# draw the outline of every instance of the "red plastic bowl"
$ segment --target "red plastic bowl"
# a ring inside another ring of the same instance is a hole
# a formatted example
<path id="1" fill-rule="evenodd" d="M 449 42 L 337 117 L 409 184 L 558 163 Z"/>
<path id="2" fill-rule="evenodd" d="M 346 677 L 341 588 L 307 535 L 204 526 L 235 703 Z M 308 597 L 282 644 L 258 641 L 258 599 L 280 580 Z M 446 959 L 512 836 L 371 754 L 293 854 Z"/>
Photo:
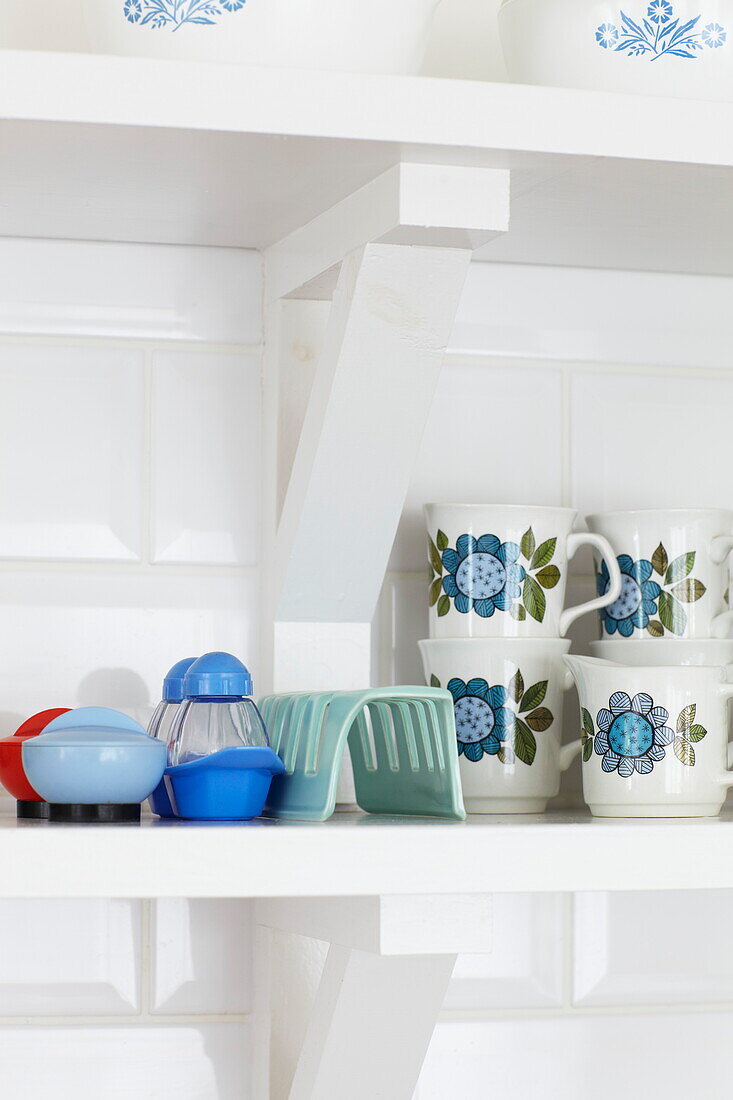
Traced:
<path id="1" fill-rule="evenodd" d="M 25 741 L 40 734 L 51 721 L 63 714 L 68 713 L 71 708 L 56 708 L 37 713 L 25 721 L 12 736 L 0 740 L 0 782 L 15 799 L 29 801 L 44 801 L 29 783 L 24 770 L 22 760 L 22 746 Z"/>

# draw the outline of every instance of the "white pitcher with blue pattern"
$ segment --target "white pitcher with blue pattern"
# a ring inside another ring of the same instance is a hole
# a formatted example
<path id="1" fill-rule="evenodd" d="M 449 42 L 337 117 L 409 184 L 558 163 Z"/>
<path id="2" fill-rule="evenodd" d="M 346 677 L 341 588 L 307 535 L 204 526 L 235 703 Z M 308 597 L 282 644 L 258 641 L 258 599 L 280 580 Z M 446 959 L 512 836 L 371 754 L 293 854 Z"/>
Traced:
<path id="1" fill-rule="evenodd" d="M 573 675 L 579 696 L 582 749 L 583 795 L 593 815 L 608 817 L 684 817 L 715 816 L 720 812 L 729 786 L 733 786 L 733 773 L 729 769 L 727 702 L 733 697 L 733 684 L 727 682 L 727 668 L 708 666 L 626 666 L 591 657 L 565 656 L 564 660 Z"/>

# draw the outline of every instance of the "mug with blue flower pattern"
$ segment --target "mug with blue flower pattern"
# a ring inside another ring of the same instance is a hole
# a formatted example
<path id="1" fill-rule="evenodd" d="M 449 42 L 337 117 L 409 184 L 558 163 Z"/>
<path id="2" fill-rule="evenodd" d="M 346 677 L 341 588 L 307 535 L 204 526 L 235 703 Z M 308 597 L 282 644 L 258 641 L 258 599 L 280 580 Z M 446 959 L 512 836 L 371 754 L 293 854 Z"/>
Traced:
<path id="1" fill-rule="evenodd" d="M 601 534 L 572 532 L 578 514 L 572 509 L 547 507 L 432 504 L 424 506 L 428 532 L 430 637 L 513 637 L 521 638 L 562 637 L 577 617 L 610 604 L 621 595 L 621 575 L 609 542 Z M 606 563 L 609 579 L 607 590 L 596 598 L 575 607 L 564 609 L 568 562 L 582 545 L 591 545 Z"/>
<path id="2" fill-rule="evenodd" d="M 460 771 L 465 806 L 469 813 L 538 813 L 544 811 L 547 801 L 559 792 L 560 777 L 581 749 L 580 740 L 561 748 L 562 719 L 564 692 L 573 684 L 562 659 L 571 646 L 565 639 L 496 639 L 431 639 L 418 642 L 427 684 L 448 689 L 453 698 Z"/>
<path id="3" fill-rule="evenodd" d="M 608 539 L 614 549 L 622 576 L 622 589 L 619 597 L 599 611 L 602 638 L 624 639 L 726 638 L 733 623 L 733 614 L 728 607 L 729 557 L 733 548 L 733 512 L 724 510 L 693 510 L 672 509 L 609 513 L 587 516 L 588 528 Z M 609 590 L 610 576 L 606 560 L 596 560 L 597 594 L 602 595 Z"/>
<path id="4" fill-rule="evenodd" d="M 733 772 L 728 771 L 728 702 L 733 696 L 725 667 L 688 665 L 678 667 L 622 665 L 591 657 L 564 656 L 575 681 L 579 698 L 584 798 L 594 815 L 613 817 L 681 817 L 718 815 L 733 780 Z"/>

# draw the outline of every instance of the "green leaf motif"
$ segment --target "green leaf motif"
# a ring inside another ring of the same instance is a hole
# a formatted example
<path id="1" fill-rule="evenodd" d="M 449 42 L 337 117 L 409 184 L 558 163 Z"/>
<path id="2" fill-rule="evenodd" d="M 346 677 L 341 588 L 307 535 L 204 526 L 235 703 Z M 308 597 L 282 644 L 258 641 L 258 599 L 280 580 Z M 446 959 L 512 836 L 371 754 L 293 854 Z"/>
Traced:
<path id="1" fill-rule="evenodd" d="M 542 732 L 550 727 L 554 719 L 550 710 L 544 707 L 539 707 L 526 716 L 527 725 L 535 732 Z"/>
<path id="2" fill-rule="evenodd" d="M 518 668 L 517 671 L 510 681 L 507 689 L 511 698 L 517 703 L 521 700 L 524 690 L 524 682 L 521 672 Z"/>
<path id="3" fill-rule="evenodd" d="M 661 541 L 651 558 L 652 565 L 656 573 L 663 576 L 668 566 L 668 555 Z"/>
<path id="4" fill-rule="evenodd" d="M 664 628 L 660 622 L 656 620 L 651 620 L 647 626 L 648 633 L 653 637 L 661 637 L 664 633 Z"/>
<path id="5" fill-rule="evenodd" d="M 443 617 L 448 614 L 450 607 L 450 598 L 445 594 L 439 598 L 437 605 L 437 613 L 439 617 Z"/>
<path id="6" fill-rule="evenodd" d="M 582 724 L 582 728 L 586 735 L 592 739 L 594 736 L 594 727 L 592 718 L 589 712 L 586 708 L 581 708 Z"/>
<path id="7" fill-rule="evenodd" d="M 516 760 L 516 756 L 512 748 L 506 745 L 502 745 L 497 753 L 497 757 L 502 764 L 507 765 L 513 765 Z"/>
<path id="8" fill-rule="evenodd" d="M 669 593 L 662 591 L 659 597 L 659 615 L 662 625 L 669 631 L 678 636 L 683 634 L 687 623 L 687 616 L 682 606 L 677 599 Z"/>
<path id="9" fill-rule="evenodd" d="M 536 708 L 544 701 L 548 684 L 548 680 L 540 681 L 529 687 L 523 697 L 520 708 L 520 713 L 525 713 Z"/>
<path id="10" fill-rule="evenodd" d="M 517 757 L 524 763 L 531 767 L 536 754 L 536 741 L 534 735 L 525 723 L 520 719 L 516 719 L 514 730 L 514 740 L 513 747 Z"/>
<path id="11" fill-rule="evenodd" d="M 447 549 L 449 545 L 449 541 L 447 536 L 442 530 L 438 530 L 436 539 L 437 549 L 441 552 Z"/>
<path id="12" fill-rule="evenodd" d="M 536 574 L 536 578 L 542 587 L 546 589 L 552 589 L 558 584 L 561 574 L 557 566 L 552 564 L 543 568 Z"/>
<path id="13" fill-rule="evenodd" d="M 440 576 L 443 571 L 443 567 L 441 557 L 437 547 L 430 536 L 428 536 L 428 555 L 430 564 L 434 572 Z"/>
<path id="14" fill-rule="evenodd" d="M 702 740 L 707 735 L 707 730 L 701 725 L 694 723 L 687 732 L 687 737 L 691 742 L 696 743 Z"/>
<path id="15" fill-rule="evenodd" d="M 530 567 L 533 571 L 541 568 L 550 563 L 555 552 L 557 542 L 557 538 L 551 538 L 542 543 L 536 550 L 532 558 Z"/>
<path id="16" fill-rule="evenodd" d="M 524 557 L 528 560 L 530 560 L 535 549 L 536 543 L 532 527 L 530 527 L 521 538 L 521 551 Z"/>
<path id="17" fill-rule="evenodd" d="M 706 592 L 706 587 L 702 582 L 694 578 L 687 577 L 672 588 L 671 591 L 674 596 L 681 601 L 687 603 L 693 603 L 700 599 Z"/>
<path id="18" fill-rule="evenodd" d="M 523 595 L 524 605 L 528 614 L 538 622 L 543 622 L 546 606 L 546 597 L 540 585 L 532 577 L 528 576 L 524 580 Z"/>
<path id="19" fill-rule="evenodd" d="M 442 589 L 442 579 L 438 577 L 431 582 L 429 590 L 429 606 L 433 607 L 438 600 Z"/>
<path id="20" fill-rule="evenodd" d="M 514 603 L 510 609 L 510 615 L 517 621 L 523 622 L 526 618 L 526 609 L 522 604 Z"/>
<path id="21" fill-rule="evenodd" d="M 696 704 L 690 704 L 681 711 L 677 721 L 677 725 L 676 729 L 677 733 L 684 733 L 690 730 L 694 722 L 696 714 Z"/>
<path id="22" fill-rule="evenodd" d="M 666 572 L 664 583 L 668 585 L 678 581 L 689 575 L 694 565 L 696 556 L 696 552 L 689 552 L 676 558 L 670 563 Z"/>
<path id="23" fill-rule="evenodd" d="M 438 678 L 433 674 L 432 674 L 430 678 L 430 686 L 434 688 L 440 688 L 441 684 Z"/>
<path id="24" fill-rule="evenodd" d="M 673 748 L 676 756 L 680 762 L 686 766 L 695 766 L 695 750 L 688 741 L 681 737 L 675 737 L 673 744 Z"/>
<path id="25" fill-rule="evenodd" d="M 593 753 L 593 738 L 588 738 L 583 746 L 582 757 L 584 762 L 588 762 L 591 758 Z"/>

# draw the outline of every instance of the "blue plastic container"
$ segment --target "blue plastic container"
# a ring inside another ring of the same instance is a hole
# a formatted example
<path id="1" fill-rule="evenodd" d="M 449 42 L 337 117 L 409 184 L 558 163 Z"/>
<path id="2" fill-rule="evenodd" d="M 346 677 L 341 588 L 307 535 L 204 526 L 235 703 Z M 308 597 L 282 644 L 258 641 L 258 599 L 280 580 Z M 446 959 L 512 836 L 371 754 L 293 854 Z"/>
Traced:
<path id="1" fill-rule="evenodd" d="M 223 750 L 207 757 L 166 769 L 164 781 L 172 803 L 180 818 L 206 820 L 249 820 L 261 814 L 267 798 L 273 776 L 283 774 L 285 770 L 283 763 L 270 747 L 242 747 Z"/>
<path id="2" fill-rule="evenodd" d="M 163 682 L 162 699 L 156 708 L 148 727 L 148 735 L 167 745 L 176 719 L 180 715 L 181 705 L 184 697 L 183 692 L 184 677 L 197 658 L 191 657 L 177 662 L 168 672 Z M 162 780 L 150 797 L 149 802 L 152 812 L 163 818 L 172 818 L 176 817 L 165 784 Z"/>
<path id="3" fill-rule="evenodd" d="M 78 813 L 60 816 L 67 820 L 115 820 L 115 813 L 101 813 L 100 807 L 134 807 L 139 818 L 139 805 L 160 783 L 166 764 L 166 747 L 162 742 L 152 739 L 137 722 L 120 712 L 106 708 L 85 707 L 70 711 L 51 722 L 39 736 L 23 743 L 23 764 L 30 783 L 51 806 L 52 819 L 55 805 L 78 807 Z M 82 807 L 94 807 L 95 811 L 84 814 Z M 118 820 L 128 819 L 121 810 Z"/>
<path id="4" fill-rule="evenodd" d="M 183 683 L 184 700 L 169 740 L 165 784 L 172 808 L 179 817 L 208 820 L 246 820 L 260 815 L 264 807 L 272 777 L 285 771 L 282 762 L 270 747 L 264 723 L 252 696 L 253 685 L 250 673 L 240 660 L 227 653 L 215 652 L 203 655 L 190 666 Z"/>

